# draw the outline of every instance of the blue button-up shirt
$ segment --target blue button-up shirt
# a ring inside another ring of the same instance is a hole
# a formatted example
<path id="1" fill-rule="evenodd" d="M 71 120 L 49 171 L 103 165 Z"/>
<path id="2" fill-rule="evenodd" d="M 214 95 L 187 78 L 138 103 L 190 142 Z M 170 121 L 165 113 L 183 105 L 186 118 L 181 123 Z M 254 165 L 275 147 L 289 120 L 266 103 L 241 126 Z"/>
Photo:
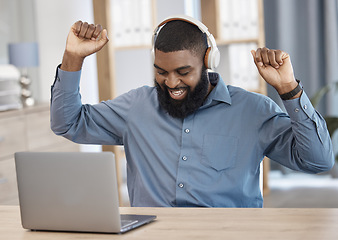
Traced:
<path id="1" fill-rule="evenodd" d="M 131 91 L 112 100 L 105 101 L 95 105 L 82 105 L 79 92 L 79 84 L 81 72 L 65 72 L 59 69 L 52 88 L 51 109 L 51 127 L 54 132 L 78 143 L 112 145 L 124 145 L 127 162 L 127 183 L 131 206 L 218 207 L 262 207 L 263 201 L 259 186 L 260 164 L 264 155 L 292 169 L 313 173 L 330 169 L 333 164 L 332 144 L 323 119 L 314 109 L 305 93 L 298 99 L 284 101 L 288 116 L 268 97 L 231 86 L 226 86 L 218 74 L 209 73 L 210 81 L 215 87 L 200 108 L 194 113 L 182 120 L 170 116 L 159 105 L 156 88 L 146 86 Z"/>

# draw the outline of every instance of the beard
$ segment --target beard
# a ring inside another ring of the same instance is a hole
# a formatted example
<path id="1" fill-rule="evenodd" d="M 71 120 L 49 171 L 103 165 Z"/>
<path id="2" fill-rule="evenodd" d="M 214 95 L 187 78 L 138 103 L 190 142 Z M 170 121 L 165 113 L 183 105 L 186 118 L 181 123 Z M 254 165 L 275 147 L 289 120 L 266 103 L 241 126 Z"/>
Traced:
<path id="1" fill-rule="evenodd" d="M 203 103 L 208 93 L 209 85 L 209 81 L 207 69 L 203 67 L 200 79 L 194 90 L 192 92 L 190 87 L 187 88 L 188 93 L 185 99 L 181 100 L 176 100 L 170 97 L 169 93 L 168 88 L 164 83 L 162 85 L 158 84 L 155 79 L 155 84 L 157 91 L 158 95 L 158 99 L 161 107 L 171 116 L 175 118 L 179 118 L 183 119 L 197 110 Z"/>

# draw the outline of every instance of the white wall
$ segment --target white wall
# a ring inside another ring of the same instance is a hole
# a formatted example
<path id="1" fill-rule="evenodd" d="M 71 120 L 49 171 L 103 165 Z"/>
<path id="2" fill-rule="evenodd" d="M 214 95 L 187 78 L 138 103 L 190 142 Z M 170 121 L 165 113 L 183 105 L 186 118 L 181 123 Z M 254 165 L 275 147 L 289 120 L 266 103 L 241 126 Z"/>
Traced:
<path id="1" fill-rule="evenodd" d="M 57 65 L 61 63 L 68 33 L 72 24 L 78 20 L 94 23 L 92 0 L 60 0 L 56 1 L 34 0 L 35 5 L 36 23 L 37 40 L 39 44 L 40 63 L 39 70 L 39 81 L 40 92 L 39 96 L 41 101 L 49 101 L 50 97 L 50 87 L 54 80 L 55 72 Z M 80 88 L 83 103 L 98 103 L 98 97 L 97 74 L 96 58 L 95 55 L 87 57 L 83 67 Z M 81 145 L 81 151 L 100 151 L 102 147 L 94 145 Z"/>
<path id="2" fill-rule="evenodd" d="M 40 64 L 39 70 L 40 88 L 40 92 L 39 96 L 42 101 L 49 101 L 50 97 L 50 87 L 54 80 L 56 66 L 61 63 L 68 33 L 72 24 L 78 20 L 86 21 L 92 23 L 94 22 L 92 2 L 91 0 L 60 0 L 56 1 L 34 0 L 35 5 L 36 23 L 37 40 L 39 44 Z M 86 59 L 83 68 L 81 82 L 80 86 L 82 95 L 82 101 L 85 103 L 97 103 L 98 99 L 97 73 L 96 60 L 95 54 Z"/>

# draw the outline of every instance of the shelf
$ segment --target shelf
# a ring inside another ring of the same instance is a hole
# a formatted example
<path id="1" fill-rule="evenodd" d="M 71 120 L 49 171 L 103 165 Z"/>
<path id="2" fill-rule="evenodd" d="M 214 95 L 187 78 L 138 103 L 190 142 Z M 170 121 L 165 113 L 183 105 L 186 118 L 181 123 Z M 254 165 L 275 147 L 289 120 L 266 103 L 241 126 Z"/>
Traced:
<path id="1" fill-rule="evenodd" d="M 216 42 L 218 46 L 227 45 L 235 44 L 240 43 L 257 43 L 255 44 L 259 45 L 259 39 L 255 38 L 251 38 L 253 39 L 248 39 L 232 40 L 219 40 L 221 39 L 216 40 Z"/>
<path id="2" fill-rule="evenodd" d="M 115 47 L 113 48 L 117 51 L 134 50 L 145 49 L 150 49 L 153 47 L 150 45 L 140 45 L 136 46 L 125 46 Z"/>

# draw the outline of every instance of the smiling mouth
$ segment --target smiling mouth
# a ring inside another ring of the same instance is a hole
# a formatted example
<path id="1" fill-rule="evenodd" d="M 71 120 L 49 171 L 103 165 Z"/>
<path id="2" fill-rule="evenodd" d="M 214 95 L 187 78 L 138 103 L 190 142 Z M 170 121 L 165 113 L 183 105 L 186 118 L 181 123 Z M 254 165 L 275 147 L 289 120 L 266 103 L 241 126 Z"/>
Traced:
<path id="1" fill-rule="evenodd" d="M 183 88 L 173 88 L 175 89 L 168 88 L 168 91 L 171 97 L 172 98 L 176 100 L 180 100 L 184 99 L 188 91 L 186 90 L 189 88 L 185 87 L 181 87 Z"/>

